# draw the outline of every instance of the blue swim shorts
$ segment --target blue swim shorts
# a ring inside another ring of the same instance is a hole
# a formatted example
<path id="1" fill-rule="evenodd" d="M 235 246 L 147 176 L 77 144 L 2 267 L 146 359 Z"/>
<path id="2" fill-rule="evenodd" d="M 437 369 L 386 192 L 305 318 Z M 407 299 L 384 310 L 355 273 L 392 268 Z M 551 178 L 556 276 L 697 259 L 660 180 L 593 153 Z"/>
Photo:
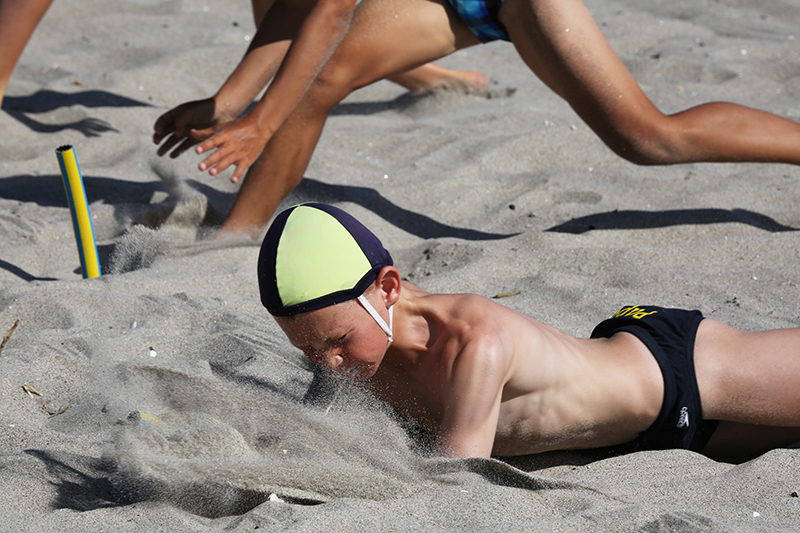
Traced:
<path id="1" fill-rule="evenodd" d="M 467 26 L 474 35 L 484 43 L 496 40 L 501 40 L 510 41 L 507 32 L 498 18 L 498 12 L 504 0 L 447 0 L 455 11 L 457 15 Z"/>

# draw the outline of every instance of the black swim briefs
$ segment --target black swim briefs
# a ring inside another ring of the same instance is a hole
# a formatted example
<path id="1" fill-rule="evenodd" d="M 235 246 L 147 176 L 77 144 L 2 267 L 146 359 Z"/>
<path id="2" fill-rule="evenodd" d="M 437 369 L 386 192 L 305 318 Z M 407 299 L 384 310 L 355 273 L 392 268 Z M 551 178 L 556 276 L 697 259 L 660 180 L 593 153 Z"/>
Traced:
<path id="1" fill-rule="evenodd" d="M 634 451 L 678 448 L 699 451 L 704 448 L 717 426 L 717 421 L 703 421 L 701 403 L 694 366 L 694 346 L 697 330 L 704 316 L 698 311 L 689 311 L 648 306 L 631 306 L 623 308 L 612 317 L 600 323 L 592 332 L 591 338 L 607 338 L 618 332 L 627 332 L 633 334 L 643 342 L 654 356 L 660 367 L 664 378 L 664 398 L 660 414 L 652 425 L 631 442 L 613 447 L 613 451 L 619 453 L 629 453 Z"/>

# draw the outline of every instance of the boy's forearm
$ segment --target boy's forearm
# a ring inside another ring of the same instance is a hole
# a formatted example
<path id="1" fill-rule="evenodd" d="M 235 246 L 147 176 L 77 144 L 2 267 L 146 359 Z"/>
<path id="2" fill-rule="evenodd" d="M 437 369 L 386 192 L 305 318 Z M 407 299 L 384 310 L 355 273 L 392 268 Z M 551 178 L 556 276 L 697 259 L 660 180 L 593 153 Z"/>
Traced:
<path id="1" fill-rule="evenodd" d="M 480 409 L 458 409 L 458 413 L 446 411 L 437 438 L 437 446 L 440 452 L 446 457 L 461 458 L 475 457 L 488 458 L 492 453 L 497 423 L 497 408 L 490 408 L 491 415 L 482 417 Z"/>
<path id="2" fill-rule="evenodd" d="M 240 115 L 274 76 L 289 47 L 289 41 L 280 41 L 249 48 L 239 64 L 214 96 L 217 112 L 231 120 Z"/>
<path id="3" fill-rule="evenodd" d="M 303 23 L 297 36 L 289 48 L 284 60 L 265 95 L 250 114 L 269 135 L 275 132 L 309 88 L 314 79 L 345 34 L 349 26 L 355 5 L 355 0 L 320 0 Z"/>
<path id="4" fill-rule="evenodd" d="M 459 443 L 443 438 L 439 438 L 437 442 L 437 446 L 439 453 L 446 457 L 453 458 L 470 458 L 474 457 L 483 458 L 490 458 L 492 449 L 491 442 L 488 446 L 484 443 L 478 441 Z"/>

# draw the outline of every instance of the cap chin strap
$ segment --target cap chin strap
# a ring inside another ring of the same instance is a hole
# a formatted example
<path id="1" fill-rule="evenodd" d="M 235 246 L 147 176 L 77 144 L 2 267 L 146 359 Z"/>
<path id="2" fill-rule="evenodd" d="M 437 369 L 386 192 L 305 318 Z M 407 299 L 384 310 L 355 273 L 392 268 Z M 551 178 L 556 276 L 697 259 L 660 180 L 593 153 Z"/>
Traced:
<path id="1" fill-rule="evenodd" d="M 387 325 L 383 318 L 378 313 L 375 309 L 362 294 L 357 297 L 358 301 L 373 318 L 387 335 L 388 338 L 387 347 L 392 344 L 393 338 L 392 330 L 393 316 L 393 306 L 388 306 L 389 320 L 389 324 Z"/>

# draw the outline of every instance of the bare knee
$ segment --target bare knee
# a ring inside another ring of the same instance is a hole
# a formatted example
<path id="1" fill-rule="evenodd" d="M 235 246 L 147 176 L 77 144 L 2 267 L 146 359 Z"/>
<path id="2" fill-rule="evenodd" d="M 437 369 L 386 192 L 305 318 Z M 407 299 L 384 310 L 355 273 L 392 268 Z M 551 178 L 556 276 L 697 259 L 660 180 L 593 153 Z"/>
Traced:
<path id="1" fill-rule="evenodd" d="M 329 109 L 335 106 L 349 94 L 353 90 L 347 80 L 347 75 L 329 61 L 318 74 L 309 89 L 306 99 Z"/>
<path id="2" fill-rule="evenodd" d="M 687 133 L 675 118 L 664 115 L 657 111 L 649 118 L 639 117 L 635 119 L 611 121 L 606 122 L 600 127 L 594 129 L 606 145 L 618 155 L 635 164 L 644 166 L 659 165 L 667 165 L 693 161 L 691 142 Z"/>
<path id="3" fill-rule="evenodd" d="M 313 94 L 314 100 L 332 108 L 355 90 L 365 85 L 360 79 L 360 70 L 357 63 L 350 61 L 337 49 L 319 72 L 309 91 Z"/>

